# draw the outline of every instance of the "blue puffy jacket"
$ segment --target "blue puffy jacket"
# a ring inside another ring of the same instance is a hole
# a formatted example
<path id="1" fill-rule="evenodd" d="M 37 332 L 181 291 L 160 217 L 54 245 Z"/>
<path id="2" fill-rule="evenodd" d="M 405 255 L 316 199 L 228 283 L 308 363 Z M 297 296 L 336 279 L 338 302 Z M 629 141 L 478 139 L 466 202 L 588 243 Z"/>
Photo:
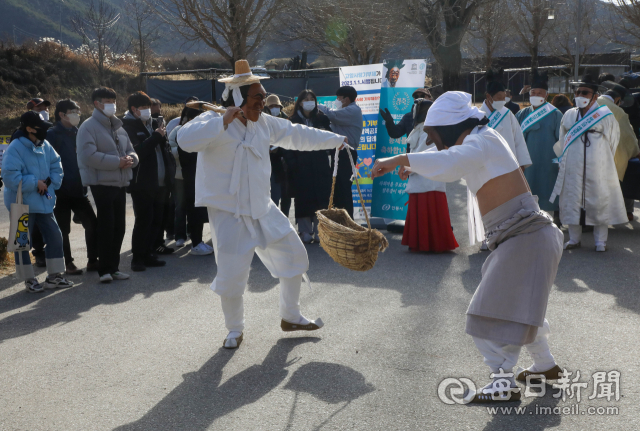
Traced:
<path id="1" fill-rule="evenodd" d="M 41 146 L 37 146 L 21 132 L 11 143 L 4 154 L 2 165 L 2 176 L 5 184 L 4 191 L 4 204 L 10 210 L 10 204 L 16 201 L 16 195 L 19 184 L 22 180 L 23 203 L 29 205 L 29 213 L 41 213 L 45 214 L 52 213 L 56 200 L 55 190 L 60 188 L 63 176 L 63 171 L 60 158 L 52 146 L 45 140 Z M 38 180 L 46 180 L 48 177 L 52 181 L 47 190 L 52 199 L 38 193 L 37 188 Z"/>

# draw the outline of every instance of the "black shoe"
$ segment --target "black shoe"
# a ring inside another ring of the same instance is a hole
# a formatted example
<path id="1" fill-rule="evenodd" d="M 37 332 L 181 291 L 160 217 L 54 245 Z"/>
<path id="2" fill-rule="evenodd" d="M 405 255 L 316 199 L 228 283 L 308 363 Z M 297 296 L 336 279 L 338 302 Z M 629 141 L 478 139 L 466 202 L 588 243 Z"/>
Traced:
<path id="1" fill-rule="evenodd" d="M 99 261 L 98 260 L 91 262 L 91 261 L 87 263 L 87 267 L 86 268 L 87 272 L 93 272 L 98 271 L 99 267 Z"/>
<path id="2" fill-rule="evenodd" d="M 46 267 L 46 259 L 44 255 L 37 254 L 39 255 L 34 255 L 35 259 L 35 266 L 43 268 Z"/>
<path id="3" fill-rule="evenodd" d="M 156 259 L 149 259 L 144 261 L 144 265 L 147 267 L 161 267 L 166 265 L 166 263 L 167 262 Z"/>
<path id="4" fill-rule="evenodd" d="M 168 247 L 163 246 L 159 246 L 154 252 L 160 255 L 166 255 L 171 254 L 175 252 L 175 249 Z"/>
<path id="5" fill-rule="evenodd" d="M 144 263 L 136 261 L 132 261 L 131 264 L 131 270 L 135 272 L 141 272 L 146 270 L 146 266 Z"/>

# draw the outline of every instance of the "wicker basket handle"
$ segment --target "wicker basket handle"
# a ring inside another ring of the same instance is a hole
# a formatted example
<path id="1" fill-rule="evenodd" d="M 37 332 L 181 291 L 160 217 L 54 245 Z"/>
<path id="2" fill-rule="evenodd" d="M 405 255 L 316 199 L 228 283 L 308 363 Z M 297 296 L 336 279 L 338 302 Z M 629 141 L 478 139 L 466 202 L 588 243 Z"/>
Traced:
<path id="1" fill-rule="evenodd" d="M 353 173 L 355 180 L 360 200 L 361 205 L 364 211 L 365 217 L 369 230 L 371 230 L 370 220 L 368 214 L 366 210 L 365 203 L 361 191 L 358 179 L 357 172 L 352 156 L 349 150 L 349 147 L 344 147 L 347 153 L 351 164 Z M 332 209 L 337 174 L 338 168 L 338 161 L 340 149 L 339 146 L 336 150 L 334 166 L 333 179 L 331 192 L 329 204 L 328 209 Z"/>

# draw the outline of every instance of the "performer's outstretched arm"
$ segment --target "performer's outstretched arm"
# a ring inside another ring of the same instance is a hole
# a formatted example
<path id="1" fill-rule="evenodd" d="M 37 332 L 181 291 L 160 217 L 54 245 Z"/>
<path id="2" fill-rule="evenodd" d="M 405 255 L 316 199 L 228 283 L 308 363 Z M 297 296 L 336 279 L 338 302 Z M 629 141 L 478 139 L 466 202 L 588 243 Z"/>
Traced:
<path id="1" fill-rule="evenodd" d="M 181 127 L 177 134 L 177 141 L 180 148 L 187 152 L 199 152 L 204 150 L 213 145 L 219 145 L 225 142 L 219 138 L 227 130 L 225 129 L 222 116 L 214 111 L 209 111 L 200 115 Z"/>
<path id="2" fill-rule="evenodd" d="M 271 131 L 271 144 L 287 149 L 303 151 L 311 151 L 327 149 L 332 149 L 340 146 L 346 141 L 346 137 L 327 131 L 309 127 L 299 124 L 294 124 L 287 120 L 270 116 L 264 116 Z"/>

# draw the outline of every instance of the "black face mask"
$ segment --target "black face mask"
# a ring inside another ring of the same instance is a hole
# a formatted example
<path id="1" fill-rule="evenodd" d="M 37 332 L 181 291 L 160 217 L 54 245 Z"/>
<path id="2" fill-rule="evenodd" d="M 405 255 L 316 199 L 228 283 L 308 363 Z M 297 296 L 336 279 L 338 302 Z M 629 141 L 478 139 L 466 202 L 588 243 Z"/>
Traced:
<path id="1" fill-rule="evenodd" d="M 40 141 L 44 141 L 46 138 L 47 133 L 47 129 L 41 128 L 37 128 L 36 130 L 35 137 Z"/>

